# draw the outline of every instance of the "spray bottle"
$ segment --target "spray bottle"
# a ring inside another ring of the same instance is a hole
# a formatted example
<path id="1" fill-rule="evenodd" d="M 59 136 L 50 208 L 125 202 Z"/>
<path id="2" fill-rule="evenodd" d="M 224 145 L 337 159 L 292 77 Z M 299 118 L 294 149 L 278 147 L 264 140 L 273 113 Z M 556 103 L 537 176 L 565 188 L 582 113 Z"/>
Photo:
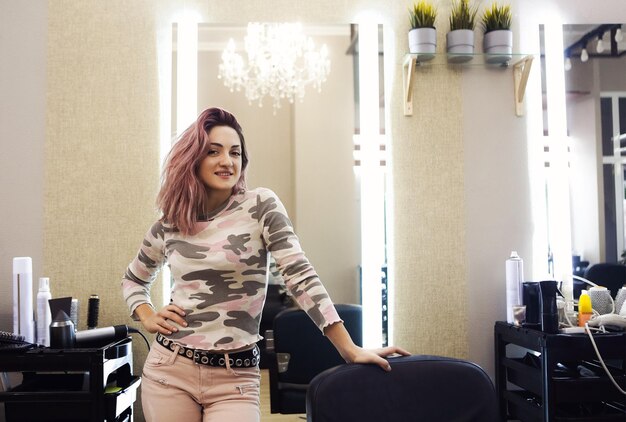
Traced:
<path id="1" fill-rule="evenodd" d="M 48 300 L 51 299 L 51 294 L 49 286 L 49 278 L 45 277 L 41 277 L 39 280 L 39 288 L 37 296 L 37 342 L 49 348 L 50 344 L 49 328 L 51 323 L 51 312 Z"/>

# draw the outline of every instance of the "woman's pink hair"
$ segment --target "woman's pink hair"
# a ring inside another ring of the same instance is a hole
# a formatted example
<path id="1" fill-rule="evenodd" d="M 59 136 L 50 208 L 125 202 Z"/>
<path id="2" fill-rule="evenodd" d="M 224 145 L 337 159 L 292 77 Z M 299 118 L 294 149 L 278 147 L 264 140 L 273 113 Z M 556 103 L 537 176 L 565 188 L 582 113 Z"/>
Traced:
<path id="1" fill-rule="evenodd" d="M 233 189 L 233 194 L 245 191 L 246 187 L 245 177 L 248 158 L 244 138 L 241 127 L 234 116 L 227 111 L 217 108 L 209 108 L 201 113 L 195 122 L 182 133 L 168 154 L 161 178 L 161 187 L 156 200 L 157 206 L 163 215 L 162 219 L 168 222 L 184 234 L 189 234 L 197 221 L 197 216 L 202 210 L 207 188 L 197 175 L 200 164 L 207 154 L 209 149 L 208 133 L 216 126 L 227 126 L 237 131 L 241 144 L 241 151 L 242 165 L 240 177 Z"/>

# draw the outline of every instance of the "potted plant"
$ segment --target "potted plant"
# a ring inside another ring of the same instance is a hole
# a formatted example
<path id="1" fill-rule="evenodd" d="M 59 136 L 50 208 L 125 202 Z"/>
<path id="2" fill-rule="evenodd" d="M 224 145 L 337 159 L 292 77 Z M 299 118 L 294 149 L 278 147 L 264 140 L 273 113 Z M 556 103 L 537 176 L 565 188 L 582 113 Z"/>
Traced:
<path id="1" fill-rule="evenodd" d="M 499 5 L 496 1 L 490 7 L 486 9 L 482 17 L 482 23 L 484 32 L 483 47 L 484 53 L 488 55 L 486 61 L 489 63 L 505 63 L 512 59 L 512 46 L 513 42 L 512 31 L 510 30 L 512 18 L 512 14 L 510 5 Z"/>
<path id="2" fill-rule="evenodd" d="M 446 36 L 448 57 L 448 61 L 458 63 L 470 61 L 473 57 L 474 47 L 474 36 L 475 20 L 478 8 L 471 5 L 469 0 L 453 0 L 452 7 L 449 19 L 450 29 Z"/>
<path id="3" fill-rule="evenodd" d="M 408 35 L 409 41 L 409 51 L 413 54 L 417 54 L 417 61 L 426 61 L 433 58 L 436 50 L 436 30 L 434 25 L 437 13 L 436 9 L 432 3 L 426 0 L 418 0 L 409 11 L 409 15 L 411 28 Z"/>

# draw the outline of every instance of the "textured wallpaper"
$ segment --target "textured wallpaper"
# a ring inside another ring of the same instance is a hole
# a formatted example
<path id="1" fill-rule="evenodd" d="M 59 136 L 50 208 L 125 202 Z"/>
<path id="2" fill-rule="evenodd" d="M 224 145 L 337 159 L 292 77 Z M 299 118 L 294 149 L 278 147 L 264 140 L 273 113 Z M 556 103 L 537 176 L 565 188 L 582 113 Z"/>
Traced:
<path id="1" fill-rule="evenodd" d="M 100 296 L 100 326 L 131 323 L 126 306 L 121 297 L 120 281 L 126 267 L 137 251 L 142 238 L 156 216 L 153 205 L 158 181 L 159 139 L 159 113 L 154 20 L 150 1 L 125 2 L 121 1 L 93 2 L 49 1 L 47 120 L 45 160 L 44 268 L 51 280 L 55 297 L 70 296 L 78 298 L 81 309 L 78 329 L 86 329 L 87 300 L 92 293 Z M 134 343 L 139 365 L 148 350 L 139 337 Z M 153 300 L 161 302 L 160 288 L 154 288 Z"/>
<path id="2" fill-rule="evenodd" d="M 392 134 L 392 167 L 394 200 L 392 221 L 394 236 L 393 241 L 395 258 L 392 262 L 392 276 L 396 286 L 393 294 L 394 334 L 397 344 L 406 345 L 412 352 L 460 357 L 467 357 L 467 347 L 464 208 L 461 71 L 448 66 L 444 55 L 435 57 L 429 65 L 417 67 L 414 77 L 413 102 L 413 116 L 404 116 L 401 100 L 402 76 L 399 65 L 391 102 Z M 406 49 L 406 32 L 396 33 L 399 60 Z M 437 53 L 445 53 L 445 32 L 438 29 Z M 442 29 L 448 25 L 439 19 L 437 26 Z M 439 17 L 445 14 L 440 10 Z"/>
<path id="3" fill-rule="evenodd" d="M 395 291 L 394 295 L 395 335 L 398 344 L 409 344 L 412 352 L 463 357 L 467 354 L 466 335 L 464 226 L 463 181 L 463 149 L 459 116 L 461 112 L 461 99 L 459 89 L 459 75 L 445 66 L 434 65 L 417 69 L 413 105 L 415 115 L 406 118 L 415 120 L 419 129 L 407 128 L 394 135 L 393 147 L 394 209 L 393 219 L 395 256 L 394 270 Z M 399 106 L 395 114 L 403 113 Z"/>

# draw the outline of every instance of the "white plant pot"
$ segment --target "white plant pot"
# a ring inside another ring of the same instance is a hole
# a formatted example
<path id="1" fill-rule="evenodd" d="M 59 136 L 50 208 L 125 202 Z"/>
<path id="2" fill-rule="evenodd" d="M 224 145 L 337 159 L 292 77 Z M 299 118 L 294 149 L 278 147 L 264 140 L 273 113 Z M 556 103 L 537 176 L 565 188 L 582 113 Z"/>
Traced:
<path id="1" fill-rule="evenodd" d="M 499 64 L 507 62 L 512 59 L 512 52 L 513 38 L 511 30 L 497 30 L 486 33 L 484 36 L 483 45 L 484 53 L 487 55 L 486 60 L 487 63 L 492 63 Z"/>
<path id="2" fill-rule="evenodd" d="M 452 63 L 460 63 L 467 62 L 473 59 L 474 47 L 474 31 L 467 29 L 460 29 L 451 31 L 446 34 L 448 61 Z"/>
<path id="3" fill-rule="evenodd" d="M 436 47 L 436 32 L 435 28 L 416 28 L 409 31 L 408 35 L 409 41 L 409 52 L 413 54 L 417 54 L 417 60 L 422 62 L 430 60 L 435 57 Z"/>

